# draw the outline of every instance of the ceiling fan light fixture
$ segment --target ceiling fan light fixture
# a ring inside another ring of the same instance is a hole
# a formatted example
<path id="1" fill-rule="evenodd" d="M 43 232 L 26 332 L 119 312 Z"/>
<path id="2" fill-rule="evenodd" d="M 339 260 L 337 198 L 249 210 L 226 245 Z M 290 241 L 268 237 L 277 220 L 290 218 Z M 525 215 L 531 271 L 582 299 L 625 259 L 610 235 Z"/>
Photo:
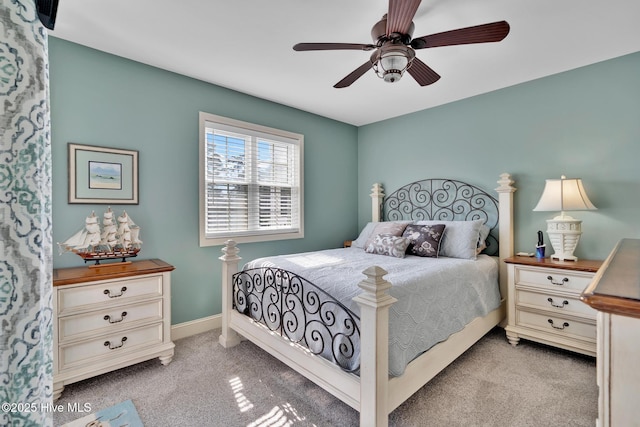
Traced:
<path id="1" fill-rule="evenodd" d="M 380 51 L 375 53 L 372 58 L 372 66 L 377 75 L 386 82 L 393 83 L 399 81 L 404 73 L 409 67 L 415 56 L 413 49 L 403 45 L 397 44 L 393 44 L 388 46 L 383 46 Z"/>
<path id="2" fill-rule="evenodd" d="M 371 34 L 374 44 L 350 43 L 298 43 L 292 47 L 296 51 L 333 50 L 347 50 L 374 51 L 367 62 L 361 65 L 335 84 L 333 88 L 345 88 L 349 86 L 371 69 L 386 82 L 393 83 L 399 81 L 406 71 L 421 87 L 433 84 L 440 79 L 440 75 L 415 56 L 415 50 L 435 47 L 497 42 L 503 40 L 509 33 L 510 27 L 506 20 L 457 29 L 413 38 L 414 26 L 413 19 L 422 0 L 389 0 L 388 12 L 372 27 Z"/>

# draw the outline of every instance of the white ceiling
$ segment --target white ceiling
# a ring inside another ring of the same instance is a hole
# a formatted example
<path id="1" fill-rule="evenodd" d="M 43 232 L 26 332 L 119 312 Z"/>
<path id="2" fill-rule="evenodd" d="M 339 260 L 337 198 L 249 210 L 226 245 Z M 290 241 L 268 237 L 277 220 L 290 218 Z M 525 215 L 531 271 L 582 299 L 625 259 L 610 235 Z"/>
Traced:
<path id="1" fill-rule="evenodd" d="M 424 109 L 634 52 L 640 51 L 640 0 L 423 0 L 414 19 L 415 27 L 414 37 L 501 20 L 509 21 L 512 30 L 502 42 L 418 50 L 416 55 L 443 77 L 435 84 L 421 88 L 408 74 L 395 84 L 384 83 L 371 70 L 348 88 L 334 90 L 333 85 L 367 60 L 371 53 L 360 51 L 329 51 L 295 52 L 291 48 L 297 42 L 326 42 L 371 43 L 370 29 L 387 12 L 388 0 L 107 0 L 60 0 L 54 36 L 228 88 L 358 126 Z"/>

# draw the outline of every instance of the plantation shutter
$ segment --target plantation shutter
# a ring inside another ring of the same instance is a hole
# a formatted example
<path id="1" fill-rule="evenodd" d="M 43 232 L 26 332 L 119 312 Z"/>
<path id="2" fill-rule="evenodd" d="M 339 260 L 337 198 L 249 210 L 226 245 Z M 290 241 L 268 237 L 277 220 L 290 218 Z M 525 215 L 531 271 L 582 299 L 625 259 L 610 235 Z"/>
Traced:
<path id="1" fill-rule="evenodd" d="M 260 234 L 298 232 L 300 228 L 300 147 L 296 140 L 246 129 L 240 129 L 222 124 L 208 122 L 205 128 L 206 150 L 206 166 L 205 170 L 206 192 L 206 238 L 242 236 Z"/>

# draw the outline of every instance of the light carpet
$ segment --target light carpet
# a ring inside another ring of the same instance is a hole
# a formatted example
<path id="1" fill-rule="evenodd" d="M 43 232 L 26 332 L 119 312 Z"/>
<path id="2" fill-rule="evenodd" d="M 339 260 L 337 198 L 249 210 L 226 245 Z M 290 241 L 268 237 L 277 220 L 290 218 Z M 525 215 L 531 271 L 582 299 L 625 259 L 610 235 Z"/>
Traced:
<path id="1" fill-rule="evenodd" d="M 157 359 L 67 386 L 58 402 L 64 405 L 90 403 L 93 408 L 108 407 L 128 398 L 133 401 L 145 427 L 182 426 L 357 426 L 359 413 L 249 342 L 243 342 L 232 349 L 224 349 L 218 343 L 219 329 L 176 341 L 176 356 L 171 364 L 162 367 Z M 503 329 L 496 328 L 389 415 L 389 425 L 398 427 L 443 426 L 533 427 L 556 426 L 594 426 L 597 415 L 596 359 L 525 341 L 514 348 L 506 340 Z M 64 412 L 55 415 L 54 422 L 58 426 L 76 418 L 77 414 Z"/>

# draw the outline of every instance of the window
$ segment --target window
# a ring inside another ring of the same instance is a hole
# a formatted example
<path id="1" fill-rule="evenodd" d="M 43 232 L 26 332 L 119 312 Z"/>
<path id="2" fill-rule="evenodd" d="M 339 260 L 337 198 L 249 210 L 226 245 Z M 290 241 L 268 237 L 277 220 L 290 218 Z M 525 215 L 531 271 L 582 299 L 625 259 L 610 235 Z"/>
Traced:
<path id="1" fill-rule="evenodd" d="M 201 112 L 200 117 L 200 246 L 219 245 L 230 239 L 240 242 L 248 242 L 303 238 L 303 135 L 265 127 Z"/>

